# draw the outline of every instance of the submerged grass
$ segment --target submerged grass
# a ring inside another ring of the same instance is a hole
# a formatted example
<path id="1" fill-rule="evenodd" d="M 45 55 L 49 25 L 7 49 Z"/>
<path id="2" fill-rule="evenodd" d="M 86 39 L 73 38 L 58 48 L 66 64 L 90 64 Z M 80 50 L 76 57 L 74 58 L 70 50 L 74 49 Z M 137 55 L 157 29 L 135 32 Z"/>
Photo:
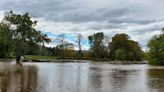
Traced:
<path id="1" fill-rule="evenodd" d="M 25 60 L 29 61 L 33 60 L 44 61 L 53 61 L 57 59 L 57 57 L 53 56 L 46 56 L 32 55 L 26 55 L 25 58 Z"/>

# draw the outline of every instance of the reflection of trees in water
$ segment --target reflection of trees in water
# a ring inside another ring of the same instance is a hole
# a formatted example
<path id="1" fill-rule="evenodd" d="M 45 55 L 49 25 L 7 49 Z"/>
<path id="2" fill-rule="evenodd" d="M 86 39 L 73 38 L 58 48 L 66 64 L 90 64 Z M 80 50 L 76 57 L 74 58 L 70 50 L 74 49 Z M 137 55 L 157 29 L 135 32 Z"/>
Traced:
<path id="1" fill-rule="evenodd" d="M 75 74 L 76 78 L 75 80 L 76 82 L 75 81 L 76 87 L 75 85 L 76 89 L 75 92 L 87 92 L 88 90 L 87 91 L 88 85 L 88 68 L 85 68 L 84 70 L 83 66 L 86 66 L 80 63 L 78 63 L 78 68 L 76 70 L 76 76 Z"/>
<path id="2" fill-rule="evenodd" d="M 148 76 L 147 81 L 148 87 L 150 88 L 151 92 L 163 92 L 164 90 L 164 69 L 149 69 L 147 72 Z"/>
<path id="3" fill-rule="evenodd" d="M 37 77 L 38 79 L 37 74 L 37 68 L 34 66 L 30 66 L 26 67 L 28 69 L 24 69 L 26 70 L 21 74 L 21 91 L 19 92 L 36 92 L 37 84 Z"/>
<path id="4" fill-rule="evenodd" d="M 10 82 L 9 79 L 10 81 L 11 77 L 9 77 L 10 75 L 10 73 L 8 74 L 9 76 L 3 76 L 0 80 L 1 82 L 0 83 L 1 87 L 0 85 L 1 91 L 2 92 L 7 92 Z"/>
<path id="5" fill-rule="evenodd" d="M 77 85 L 76 86 L 76 92 L 81 92 L 80 89 L 81 91 L 80 87 L 82 87 L 81 82 L 81 78 L 82 80 L 81 75 L 81 68 L 79 64 L 78 67 L 76 71 L 76 75 L 77 73 L 76 78 L 75 80 Z"/>
<path id="6" fill-rule="evenodd" d="M 37 77 L 38 79 L 37 72 L 37 67 L 33 66 L 24 66 L 22 71 L 18 73 L 14 72 L 14 69 L 10 69 L 10 72 L 6 75 L 0 78 L 0 88 L 1 92 L 36 92 L 37 84 Z"/>
<path id="7" fill-rule="evenodd" d="M 101 81 L 102 75 L 102 71 L 100 67 L 90 67 L 89 73 L 88 77 L 89 75 L 89 79 L 88 80 L 89 82 L 88 86 L 90 91 L 93 92 L 102 92 L 101 88 L 102 86 L 102 79 Z"/>
<path id="8" fill-rule="evenodd" d="M 111 90 L 113 91 L 120 92 L 124 89 L 125 90 L 127 84 L 128 78 L 128 76 L 127 75 L 131 72 L 127 70 L 123 70 L 115 69 L 113 70 L 112 71 L 109 75 L 111 77 L 110 82 L 110 86 L 112 86 Z"/>
<path id="9" fill-rule="evenodd" d="M 120 69 L 109 70 L 104 68 L 104 69 L 101 67 L 91 67 L 89 73 L 89 84 L 90 90 L 91 88 L 93 92 L 109 92 L 107 91 L 116 92 L 121 92 L 121 91 L 126 89 L 128 80 L 129 76 L 128 78 L 128 75 L 137 71 L 125 70 L 118 70 Z"/>
<path id="10" fill-rule="evenodd" d="M 59 77 L 58 78 L 57 84 L 58 82 L 59 85 L 57 86 L 62 88 L 59 88 L 59 92 L 64 92 L 64 87 L 63 89 L 64 85 L 63 82 L 64 84 L 64 77 L 65 73 L 64 68 L 62 65 L 59 67 L 59 71 L 57 73 Z M 57 90 L 57 92 L 58 92 L 58 91 Z"/>

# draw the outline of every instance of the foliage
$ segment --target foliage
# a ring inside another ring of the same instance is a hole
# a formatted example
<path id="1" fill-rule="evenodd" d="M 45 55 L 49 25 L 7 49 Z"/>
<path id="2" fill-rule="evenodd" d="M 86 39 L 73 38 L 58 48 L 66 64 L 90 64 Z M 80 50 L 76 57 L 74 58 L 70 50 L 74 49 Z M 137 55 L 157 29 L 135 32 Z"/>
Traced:
<path id="1" fill-rule="evenodd" d="M 115 52 L 116 54 L 117 49 L 120 49 L 124 51 L 124 54 L 127 53 L 126 51 L 127 51 L 128 39 L 129 39 L 128 35 L 124 34 L 117 34 L 113 37 L 112 38 L 112 42 L 109 43 L 110 54 L 110 58 L 114 60 L 117 59 L 119 59 L 115 57 Z M 127 54 L 125 56 L 125 58 L 127 58 Z"/>
<path id="2" fill-rule="evenodd" d="M 61 44 L 62 45 L 57 45 L 57 46 L 53 48 L 53 52 L 54 56 L 58 56 L 58 57 L 66 59 L 69 58 L 70 59 L 75 57 L 76 53 L 76 51 L 74 49 L 74 45 L 70 43 L 64 43 L 63 45 Z"/>
<path id="3" fill-rule="evenodd" d="M 117 49 L 115 52 L 115 58 L 119 60 L 125 60 L 126 58 L 125 51 L 122 49 Z"/>
<path id="4" fill-rule="evenodd" d="M 10 56 L 10 52 L 12 49 L 11 50 L 12 46 L 12 34 L 10 29 L 8 25 L 3 23 L 0 23 L 0 58 L 5 57 L 9 57 Z"/>
<path id="5" fill-rule="evenodd" d="M 162 33 L 162 34 L 154 36 L 149 42 L 148 44 L 149 50 L 148 55 L 149 53 L 149 59 L 151 64 L 164 65 L 164 29 Z"/>
<path id="6" fill-rule="evenodd" d="M 92 35 L 91 34 L 88 38 L 91 48 L 90 49 L 92 53 L 92 56 L 95 58 L 104 58 L 104 55 L 105 47 L 103 43 L 104 36 L 103 32 L 100 32 L 96 33 Z"/>
<path id="7" fill-rule="evenodd" d="M 135 61 L 142 60 L 142 56 L 143 52 L 142 52 L 141 48 L 140 48 L 138 43 L 132 40 L 130 40 L 130 37 L 128 35 L 124 34 L 116 34 L 113 38 L 112 36 L 112 41 L 109 43 L 110 57 L 112 60 L 122 60 Z"/>
<path id="8" fill-rule="evenodd" d="M 8 39 L 11 39 L 12 37 L 13 47 L 16 54 L 17 60 L 18 62 L 19 60 L 21 55 L 27 54 L 25 53 L 32 48 L 34 48 L 33 46 L 37 44 L 39 44 L 43 43 L 44 46 L 44 42 L 50 42 L 50 40 L 47 36 L 47 35 L 41 33 L 41 31 L 37 31 L 35 28 L 35 27 L 37 23 L 37 21 L 32 21 L 32 20 L 28 13 L 22 14 L 24 15 L 18 14 L 16 14 L 11 11 L 10 12 L 6 14 L 2 22 L 3 23 L 6 25 L 8 25 L 8 29 L 6 26 L 5 30 L 3 27 L 5 27 L 5 26 L 1 27 L 1 31 L 2 29 L 5 33 L 5 34 L 9 32 L 7 31 L 11 31 L 8 33 L 12 33 L 12 35 L 10 34 L 6 34 L 10 36 L 9 37 Z M 6 46 L 4 47 L 8 48 L 7 46 L 3 45 L 1 46 Z M 7 37 L 9 36 L 4 36 Z"/>
<path id="9" fill-rule="evenodd" d="M 88 60 L 92 59 L 91 54 L 90 52 L 85 52 L 83 56 L 84 59 Z"/>
<path id="10" fill-rule="evenodd" d="M 96 33 L 88 37 L 88 38 L 90 45 L 90 49 L 92 53 L 92 57 L 94 58 L 101 59 L 105 59 L 109 60 L 109 59 L 113 60 L 136 61 L 142 60 L 143 52 L 140 47 L 138 43 L 139 42 L 136 42 L 130 39 L 130 37 L 126 34 L 116 34 L 113 38 L 112 36 L 111 43 L 110 41 L 108 47 L 109 48 L 105 47 L 106 42 L 105 44 L 104 41 L 105 43 L 104 38 L 104 34 L 102 32 Z"/>

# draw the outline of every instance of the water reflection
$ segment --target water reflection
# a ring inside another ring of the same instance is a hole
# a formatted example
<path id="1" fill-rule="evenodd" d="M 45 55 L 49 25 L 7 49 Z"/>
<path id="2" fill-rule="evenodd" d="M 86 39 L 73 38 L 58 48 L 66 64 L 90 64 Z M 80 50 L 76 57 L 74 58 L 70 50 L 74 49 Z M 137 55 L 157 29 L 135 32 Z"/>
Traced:
<path id="1" fill-rule="evenodd" d="M 128 74 L 131 72 L 126 70 L 121 70 L 115 69 L 114 71 L 113 69 L 113 73 L 112 71 L 110 78 L 111 76 L 111 86 L 113 87 L 112 90 L 115 91 L 120 92 L 121 90 L 126 88 L 127 81 L 128 77 Z"/>
<path id="2" fill-rule="evenodd" d="M 164 76 L 163 71 L 164 73 L 164 68 L 159 68 L 153 67 L 146 65 L 117 65 L 105 64 L 85 63 L 24 63 L 24 65 L 21 72 L 15 72 L 17 68 L 14 64 L 6 64 L 2 66 L 4 66 L 8 68 L 9 72 L 5 76 L 1 76 L 0 79 L 0 92 L 163 92 L 164 88 Z"/>
<path id="3" fill-rule="evenodd" d="M 115 65 L 105 64 L 100 64 L 98 65 L 92 65 L 90 66 L 89 75 L 89 92 L 121 92 L 139 92 L 142 90 L 135 88 L 138 87 L 143 88 L 143 91 L 146 92 L 145 89 L 144 83 L 143 79 L 144 80 L 142 72 L 139 70 L 137 70 L 141 68 L 139 67 L 130 65 L 130 67 L 127 65 Z M 140 82 L 140 84 L 139 85 L 135 82 L 139 80 Z"/>
<path id="4" fill-rule="evenodd" d="M 15 68 L 11 67 L 8 69 L 10 70 L 7 75 L 1 76 L 0 79 L 0 88 L 1 92 L 38 92 L 36 91 L 37 85 L 37 67 L 35 66 L 25 66 L 24 65 L 23 70 L 20 71 L 22 72 L 17 73 Z"/>
<path id="5" fill-rule="evenodd" d="M 148 73 L 147 71 L 148 75 L 148 76 L 147 80 L 148 78 L 147 82 L 149 87 L 149 91 L 150 90 L 153 92 L 163 92 L 164 90 L 164 69 L 148 69 Z"/>
<path id="6" fill-rule="evenodd" d="M 102 88 L 101 90 L 102 84 L 102 79 L 101 81 L 102 77 L 102 71 L 100 67 L 96 66 L 91 66 L 89 70 L 89 75 L 88 73 L 89 78 L 88 81 L 89 82 L 88 86 L 88 90 L 91 92 L 102 92 Z"/>

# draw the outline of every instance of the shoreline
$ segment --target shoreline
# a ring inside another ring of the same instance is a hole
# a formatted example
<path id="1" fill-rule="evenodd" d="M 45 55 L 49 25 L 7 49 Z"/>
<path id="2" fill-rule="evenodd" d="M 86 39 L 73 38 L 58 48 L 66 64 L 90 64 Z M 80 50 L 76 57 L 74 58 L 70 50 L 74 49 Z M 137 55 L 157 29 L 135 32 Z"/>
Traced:
<path id="1" fill-rule="evenodd" d="M 115 64 L 148 64 L 148 61 L 103 61 L 99 60 L 101 61 L 87 60 L 76 60 L 66 59 L 62 59 L 60 60 L 51 60 L 53 61 L 45 60 L 29 60 L 31 61 L 27 60 L 23 61 L 24 62 L 35 62 L 33 63 L 37 62 L 35 63 L 39 62 L 37 63 L 44 62 L 48 62 L 46 63 L 51 62 L 53 62 L 56 63 L 54 62 L 59 63 L 72 63 L 70 62 L 75 63 L 85 63 L 89 62 L 94 63 L 102 63 Z"/>
<path id="2" fill-rule="evenodd" d="M 97 60 L 99 61 L 91 60 L 79 60 L 65 59 L 56 59 L 52 60 L 54 59 L 50 60 L 42 59 L 44 60 L 21 60 L 21 62 L 26 63 L 28 62 L 33 63 L 33 62 L 36 63 L 43 63 L 41 62 L 47 63 L 45 62 L 50 63 L 48 62 L 53 63 L 72 63 L 70 62 L 75 63 L 89 63 L 87 62 L 94 63 L 101 63 L 116 64 L 148 64 L 148 61 L 143 61 L 145 60 L 141 61 L 112 61 L 108 60 L 110 61 L 104 60 Z M 13 62 L 16 60 L 14 59 L 0 59 L 0 62 Z"/>

